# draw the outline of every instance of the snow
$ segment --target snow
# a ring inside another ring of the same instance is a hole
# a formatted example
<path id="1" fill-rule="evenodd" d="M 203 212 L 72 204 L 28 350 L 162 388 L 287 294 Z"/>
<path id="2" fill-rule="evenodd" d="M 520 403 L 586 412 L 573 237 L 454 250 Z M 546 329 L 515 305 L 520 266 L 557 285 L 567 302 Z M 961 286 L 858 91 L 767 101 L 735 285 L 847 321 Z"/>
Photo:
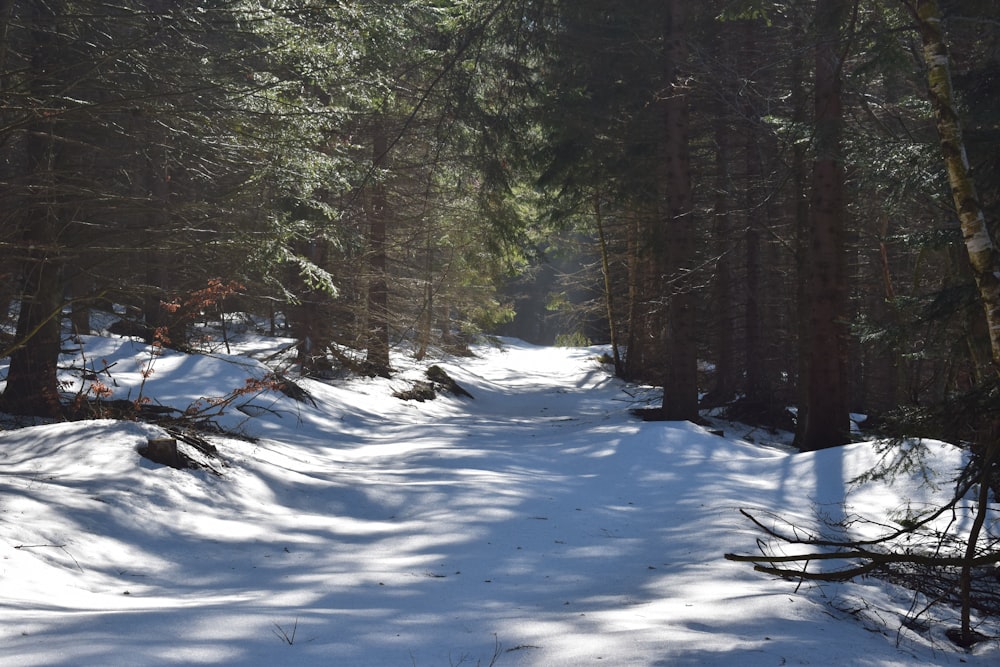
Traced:
<path id="1" fill-rule="evenodd" d="M 738 509 L 819 527 L 819 517 L 913 511 L 947 494 L 963 454 L 945 443 L 928 443 L 936 485 L 913 473 L 889 485 L 851 483 L 880 459 L 872 442 L 803 455 L 738 425 L 726 424 L 725 438 L 693 424 L 640 422 L 627 412 L 653 394 L 618 382 L 596 360 L 598 349 L 544 348 L 506 339 L 503 346 L 477 346 L 476 357 L 437 362 L 475 398 L 443 397 L 420 404 L 391 397 L 422 369 L 399 356 L 397 379 L 299 380 L 316 405 L 267 390 L 234 399 L 217 421 L 252 438 L 210 436 L 220 453 L 219 476 L 207 470 L 177 470 L 149 462 L 136 451 L 150 438 L 166 435 L 158 426 L 109 419 L 12 428 L 0 433 L 0 663 L 12 665 L 318 665 L 377 666 L 782 665 L 997 664 L 1000 647 L 995 639 L 963 652 L 943 638 L 955 612 L 936 607 L 944 623 L 919 634 L 901 626 L 914 595 L 877 580 L 818 585 L 774 579 L 723 558 L 724 552 L 756 553 L 758 533 Z M 152 355 L 148 345 L 123 339 L 91 337 L 63 365 L 93 368 L 117 398 L 139 398 L 179 408 L 225 396 L 268 371 L 262 363 L 240 355 Z M 245 349 L 267 352 L 260 338 L 247 341 Z"/>

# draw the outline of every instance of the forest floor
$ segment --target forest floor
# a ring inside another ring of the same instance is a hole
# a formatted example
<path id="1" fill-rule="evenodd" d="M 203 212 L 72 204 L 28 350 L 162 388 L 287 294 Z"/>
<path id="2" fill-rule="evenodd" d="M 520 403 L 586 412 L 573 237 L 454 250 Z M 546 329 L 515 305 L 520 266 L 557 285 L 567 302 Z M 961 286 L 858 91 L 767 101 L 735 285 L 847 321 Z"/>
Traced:
<path id="1" fill-rule="evenodd" d="M 7 418 L 0 438 L 0 664 L 64 666 L 155 665 L 300 665 L 394 667 L 639 665 L 996 665 L 1000 660 L 998 619 L 981 621 L 977 629 L 991 638 L 964 652 L 947 641 L 945 630 L 958 624 L 956 611 L 880 579 L 821 585 L 776 579 L 722 558 L 726 552 L 757 554 L 759 533 L 738 511 L 744 509 L 822 531 L 824 520 L 869 516 L 886 523 L 905 519 L 948 496 L 964 454 L 945 443 L 927 443 L 926 468 L 887 482 L 855 483 L 882 455 L 871 441 L 813 454 L 794 453 L 783 435 L 718 421 L 723 437 L 693 424 L 643 422 L 629 413 L 656 400 L 656 391 L 619 382 L 597 361 L 597 348 L 541 348 L 513 340 L 473 348 L 477 356 L 436 361 L 472 398 L 443 393 L 428 402 L 406 401 L 392 396 L 424 380 L 426 367 L 400 355 L 395 378 L 296 379 L 309 398 L 301 402 L 258 383 L 269 370 L 259 361 L 289 342 L 245 334 L 228 353 L 153 355 L 147 345 L 127 339 L 84 337 L 81 352 L 64 358 L 66 388 L 72 392 L 84 366 L 118 399 L 150 398 L 150 405 L 206 408 L 229 434 L 200 434 L 214 455 L 181 441 L 180 447 L 201 469 L 177 469 L 151 462 L 137 452 L 151 438 L 170 437 L 159 425 L 111 419 L 29 425 Z"/>

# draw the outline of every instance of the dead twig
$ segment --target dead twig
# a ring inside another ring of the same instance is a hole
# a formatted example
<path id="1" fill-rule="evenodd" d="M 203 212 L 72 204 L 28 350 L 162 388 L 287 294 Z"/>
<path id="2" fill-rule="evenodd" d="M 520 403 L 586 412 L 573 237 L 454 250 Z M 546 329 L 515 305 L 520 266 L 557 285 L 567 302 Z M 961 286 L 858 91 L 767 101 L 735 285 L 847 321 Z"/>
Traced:
<path id="1" fill-rule="evenodd" d="M 62 550 L 74 563 L 81 572 L 85 571 L 75 557 L 66 549 L 66 545 L 62 544 L 37 544 L 35 545 L 17 545 L 13 547 L 18 550 L 25 549 L 50 548 L 54 548 Z"/>

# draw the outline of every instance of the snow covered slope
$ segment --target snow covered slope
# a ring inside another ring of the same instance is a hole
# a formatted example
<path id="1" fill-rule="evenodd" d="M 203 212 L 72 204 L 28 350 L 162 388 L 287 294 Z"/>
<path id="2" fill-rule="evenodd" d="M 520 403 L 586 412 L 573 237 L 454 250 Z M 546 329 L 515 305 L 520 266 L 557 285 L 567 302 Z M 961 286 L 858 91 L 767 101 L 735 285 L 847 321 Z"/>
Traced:
<path id="1" fill-rule="evenodd" d="M 933 499 L 934 489 L 908 482 L 891 489 L 848 483 L 877 459 L 869 443 L 808 455 L 716 435 L 691 424 L 643 423 L 627 414 L 636 399 L 595 360 L 595 350 L 540 348 L 509 340 L 502 349 L 480 346 L 477 359 L 450 359 L 441 366 L 474 396 L 415 403 L 391 397 L 421 370 L 410 366 L 396 380 L 302 381 L 315 403 L 300 403 L 274 391 L 248 395 L 231 405 L 219 421 L 256 439 L 215 438 L 221 474 L 168 468 L 141 459 L 136 448 L 163 433 L 155 426 L 109 420 L 45 425 L 0 431 L 0 665 L 338 665 L 363 667 L 481 665 L 549 667 L 591 665 L 830 665 L 997 664 L 1000 648 L 994 639 L 965 654 L 944 640 L 941 627 L 919 635 L 899 626 L 911 598 L 879 581 L 812 587 L 773 579 L 721 558 L 724 552 L 754 553 L 756 534 L 737 509 L 772 511 L 808 525 L 819 515 L 916 507 Z M 90 366 L 113 366 L 102 378 L 118 398 L 144 396 L 182 410 L 197 400 L 224 396 L 267 369 L 246 357 L 163 354 L 143 380 L 150 357 L 145 345 L 92 337 L 84 345 Z M 943 444 L 931 445 L 942 491 L 961 462 L 960 451 Z"/>

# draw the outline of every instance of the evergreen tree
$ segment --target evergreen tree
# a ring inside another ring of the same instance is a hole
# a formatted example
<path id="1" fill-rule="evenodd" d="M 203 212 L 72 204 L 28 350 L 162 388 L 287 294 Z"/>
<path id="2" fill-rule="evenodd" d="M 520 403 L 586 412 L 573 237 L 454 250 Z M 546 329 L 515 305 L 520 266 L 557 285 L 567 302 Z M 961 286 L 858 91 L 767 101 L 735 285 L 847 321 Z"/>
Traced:
<path id="1" fill-rule="evenodd" d="M 255 195 L 255 168 L 262 166 L 260 146 L 249 140 L 251 115 L 240 103 L 256 89 L 249 71 L 230 45 L 241 38 L 237 3 L 187 3 L 141 3 L 112 6 L 82 1 L 58 3 L 12 3 L 7 35 L 3 93 L 12 111 L 5 137 L 10 146 L 2 193 L 20 238 L 19 316 L 4 399 L 8 411 L 52 415 L 60 410 L 54 369 L 60 349 L 61 315 L 67 283 L 73 282 L 76 301 L 100 296 L 145 307 L 147 325 L 161 328 L 159 338 L 183 344 L 181 322 L 170 318 L 164 304 L 245 262 L 246 255 L 233 250 L 261 245 L 260 237 L 275 231 L 246 205 Z M 18 159 L 29 169 L 15 169 Z"/>
<path id="2" fill-rule="evenodd" d="M 842 34 L 848 24 L 850 4 L 843 0 L 817 0 L 814 21 L 817 43 L 815 49 L 815 154 L 813 169 L 809 235 L 805 250 L 806 287 L 802 307 L 809 343 L 803 347 L 808 359 L 804 367 L 805 403 L 799 407 L 798 447 L 807 451 L 846 444 L 850 437 L 847 370 L 848 343 L 845 256 L 846 216 L 842 143 L 843 109 L 841 85 L 847 41 Z"/>

